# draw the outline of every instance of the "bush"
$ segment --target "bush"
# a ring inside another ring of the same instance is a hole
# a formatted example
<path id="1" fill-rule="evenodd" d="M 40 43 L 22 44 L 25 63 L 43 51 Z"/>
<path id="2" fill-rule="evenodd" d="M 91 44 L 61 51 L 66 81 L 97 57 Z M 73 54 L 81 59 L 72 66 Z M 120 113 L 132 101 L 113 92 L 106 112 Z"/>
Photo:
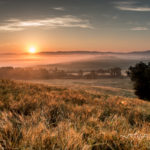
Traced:
<path id="1" fill-rule="evenodd" d="M 147 64 L 146 64 L 142 62 L 138 63 L 133 67 L 134 66 L 130 66 L 127 72 L 127 73 L 130 78 L 132 82 L 133 80 L 134 85 L 135 93 L 140 99 L 142 99 L 150 101 L 150 62 Z"/>

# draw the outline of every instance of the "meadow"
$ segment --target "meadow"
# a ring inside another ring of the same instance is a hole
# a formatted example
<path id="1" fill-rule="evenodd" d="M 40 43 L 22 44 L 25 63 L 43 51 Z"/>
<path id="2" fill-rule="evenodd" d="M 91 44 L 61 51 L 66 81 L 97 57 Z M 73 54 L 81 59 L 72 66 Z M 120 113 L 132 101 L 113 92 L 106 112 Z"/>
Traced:
<path id="1" fill-rule="evenodd" d="M 100 91 L 94 92 L 89 90 L 74 88 L 72 88 L 56 85 L 33 83 L 22 81 L 0 80 L 0 149 L 9 150 L 81 150 L 135 150 L 143 150 L 150 149 L 150 136 L 149 132 L 150 128 L 150 103 L 136 98 L 132 98 L 110 95 Z"/>
<path id="2" fill-rule="evenodd" d="M 30 80 L 27 82 L 39 83 L 52 86 L 57 86 L 67 88 L 82 90 L 84 89 L 85 91 L 93 93 L 97 93 L 102 92 L 100 93 L 116 96 L 122 96 L 127 97 L 134 98 L 137 96 L 134 94 L 133 85 L 130 79 L 126 77 L 123 78 L 117 78 L 99 79 L 95 79 L 91 80 L 87 79 L 58 79 L 40 80 Z"/>

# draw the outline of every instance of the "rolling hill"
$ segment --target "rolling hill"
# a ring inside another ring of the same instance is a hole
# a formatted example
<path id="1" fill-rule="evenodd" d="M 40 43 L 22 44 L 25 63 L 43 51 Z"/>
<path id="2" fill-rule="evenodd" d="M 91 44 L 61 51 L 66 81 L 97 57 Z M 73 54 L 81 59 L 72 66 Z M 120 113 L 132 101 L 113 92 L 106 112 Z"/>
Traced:
<path id="1" fill-rule="evenodd" d="M 48 52 L 43 52 L 39 53 L 39 55 L 48 56 L 54 56 L 58 57 L 59 56 L 63 56 L 67 58 L 65 59 L 69 61 L 57 63 L 52 64 L 47 62 L 47 64 L 41 65 L 42 67 L 46 66 L 45 67 L 53 68 L 58 67 L 59 69 L 68 70 L 87 70 L 103 68 L 104 69 L 108 68 L 119 67 L 123 69 L 124 70 L 126 70 L 130 67 L 128 66 L 134 65 L 140 61 L 142 61 L 146 63 L 149 62 L 150 58 L 150 50 L 146 50 L 148 51 L 137 51 L 122 53 L 124 52 L 109 52 L 91 51 L 66 51 Z"/>
<path id="2" fill-rule="evenodd" d="M 51 86 L 40 84 L 27 83 L 20 81 L 0 80 L 0 149 L 25 149 L 48 150 L 63 149 L 77 150 L 81 149 L 88 150 L 120 150 L 135 149 L 144 150 L 150 148 L 150 135 L 148 131 L 150 130 L 150 103 L 134 98 L 123 98 L 125 97 L 107 95 L 100 92 L 94 93 L 81 90 L 69 89 L 65 87 Z"/>

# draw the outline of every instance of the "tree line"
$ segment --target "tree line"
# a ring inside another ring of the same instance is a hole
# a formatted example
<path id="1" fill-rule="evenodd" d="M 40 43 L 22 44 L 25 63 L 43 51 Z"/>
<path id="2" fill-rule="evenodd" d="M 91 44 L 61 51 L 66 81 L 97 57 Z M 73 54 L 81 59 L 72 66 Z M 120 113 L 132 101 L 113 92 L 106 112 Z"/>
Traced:
<path id="1" fill-rule="evenodd" d="M 25 80 L 42 79 L 91 79 L 108 78 L 118 78 L 122 77 L 121 68 L 117 67 L 108 69 L 102 69 L 87 71 L 80 70 L 78 71 L 68 71 L 60 70 L 56 68 L 52 69 L 40 68 L 23 68 L 5 67 L 0 67 L 0 78 L 3 79 L 21 79 Z"/>

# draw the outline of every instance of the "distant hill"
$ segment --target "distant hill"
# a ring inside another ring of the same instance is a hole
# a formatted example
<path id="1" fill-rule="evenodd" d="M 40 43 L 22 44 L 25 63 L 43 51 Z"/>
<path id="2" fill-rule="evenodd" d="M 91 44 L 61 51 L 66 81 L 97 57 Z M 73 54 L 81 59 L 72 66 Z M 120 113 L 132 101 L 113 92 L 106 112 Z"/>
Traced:
<path id="1" fill-rule="evenodd" d="M 145 55 L 150 55 L 150 50 L 146 50 L 148 51 L 136 51 L 128 53 L 128 54 L 132 54 Z"/>
<path id="2" fill-rule="evenodd" d="M 98 54 L 104 55 L 108 54 L 112 54 L 117 55 L 115 54 L 124 55 L 130 54 L 128 55 L 133 54 L 131 55 L 138 54 L 138 55 L 145 54 L 149 54 L 150 56 L 150 50 L 146 50 L 148 51 L 140 51 L 126 52 L 112 52 L 110 51 L 106 52 L 102 51 L 104 52 L 98 51 L 63 51 L 49 52 L 41 52 L 38 54 L 45 54 L 46 55 L 51 54 L 49 55 L 54 54 L 70 54 L 68 55 L 73 54 L 88 54 L 92 55 L 93 53 L 93 55 Z"/>
<path id="3" fill-rule="evenodd" d="M 150 50 L 145 50 L 147 51 L 141 51 L 125 52 L 117 52 L 105 51 L 107 52 L 103 51 L 46 51 L 37 53 L 37 54 L 44 55 L 65 55 L 69 54 L 67 55 L 74 54 L 81 54 L 86 55 L 84 54 L 93 55 L 97 54 L 104 55 L 109 54 L 114 55 L 118 55 L 116 54 L 121 55 L 131 55 L 129 54 L 134 55 L 148 55 L 146 54 L 150 55 Z M 29 53 L 0 53 L 0 55 L 16 55 L 27 54 Z"/>

